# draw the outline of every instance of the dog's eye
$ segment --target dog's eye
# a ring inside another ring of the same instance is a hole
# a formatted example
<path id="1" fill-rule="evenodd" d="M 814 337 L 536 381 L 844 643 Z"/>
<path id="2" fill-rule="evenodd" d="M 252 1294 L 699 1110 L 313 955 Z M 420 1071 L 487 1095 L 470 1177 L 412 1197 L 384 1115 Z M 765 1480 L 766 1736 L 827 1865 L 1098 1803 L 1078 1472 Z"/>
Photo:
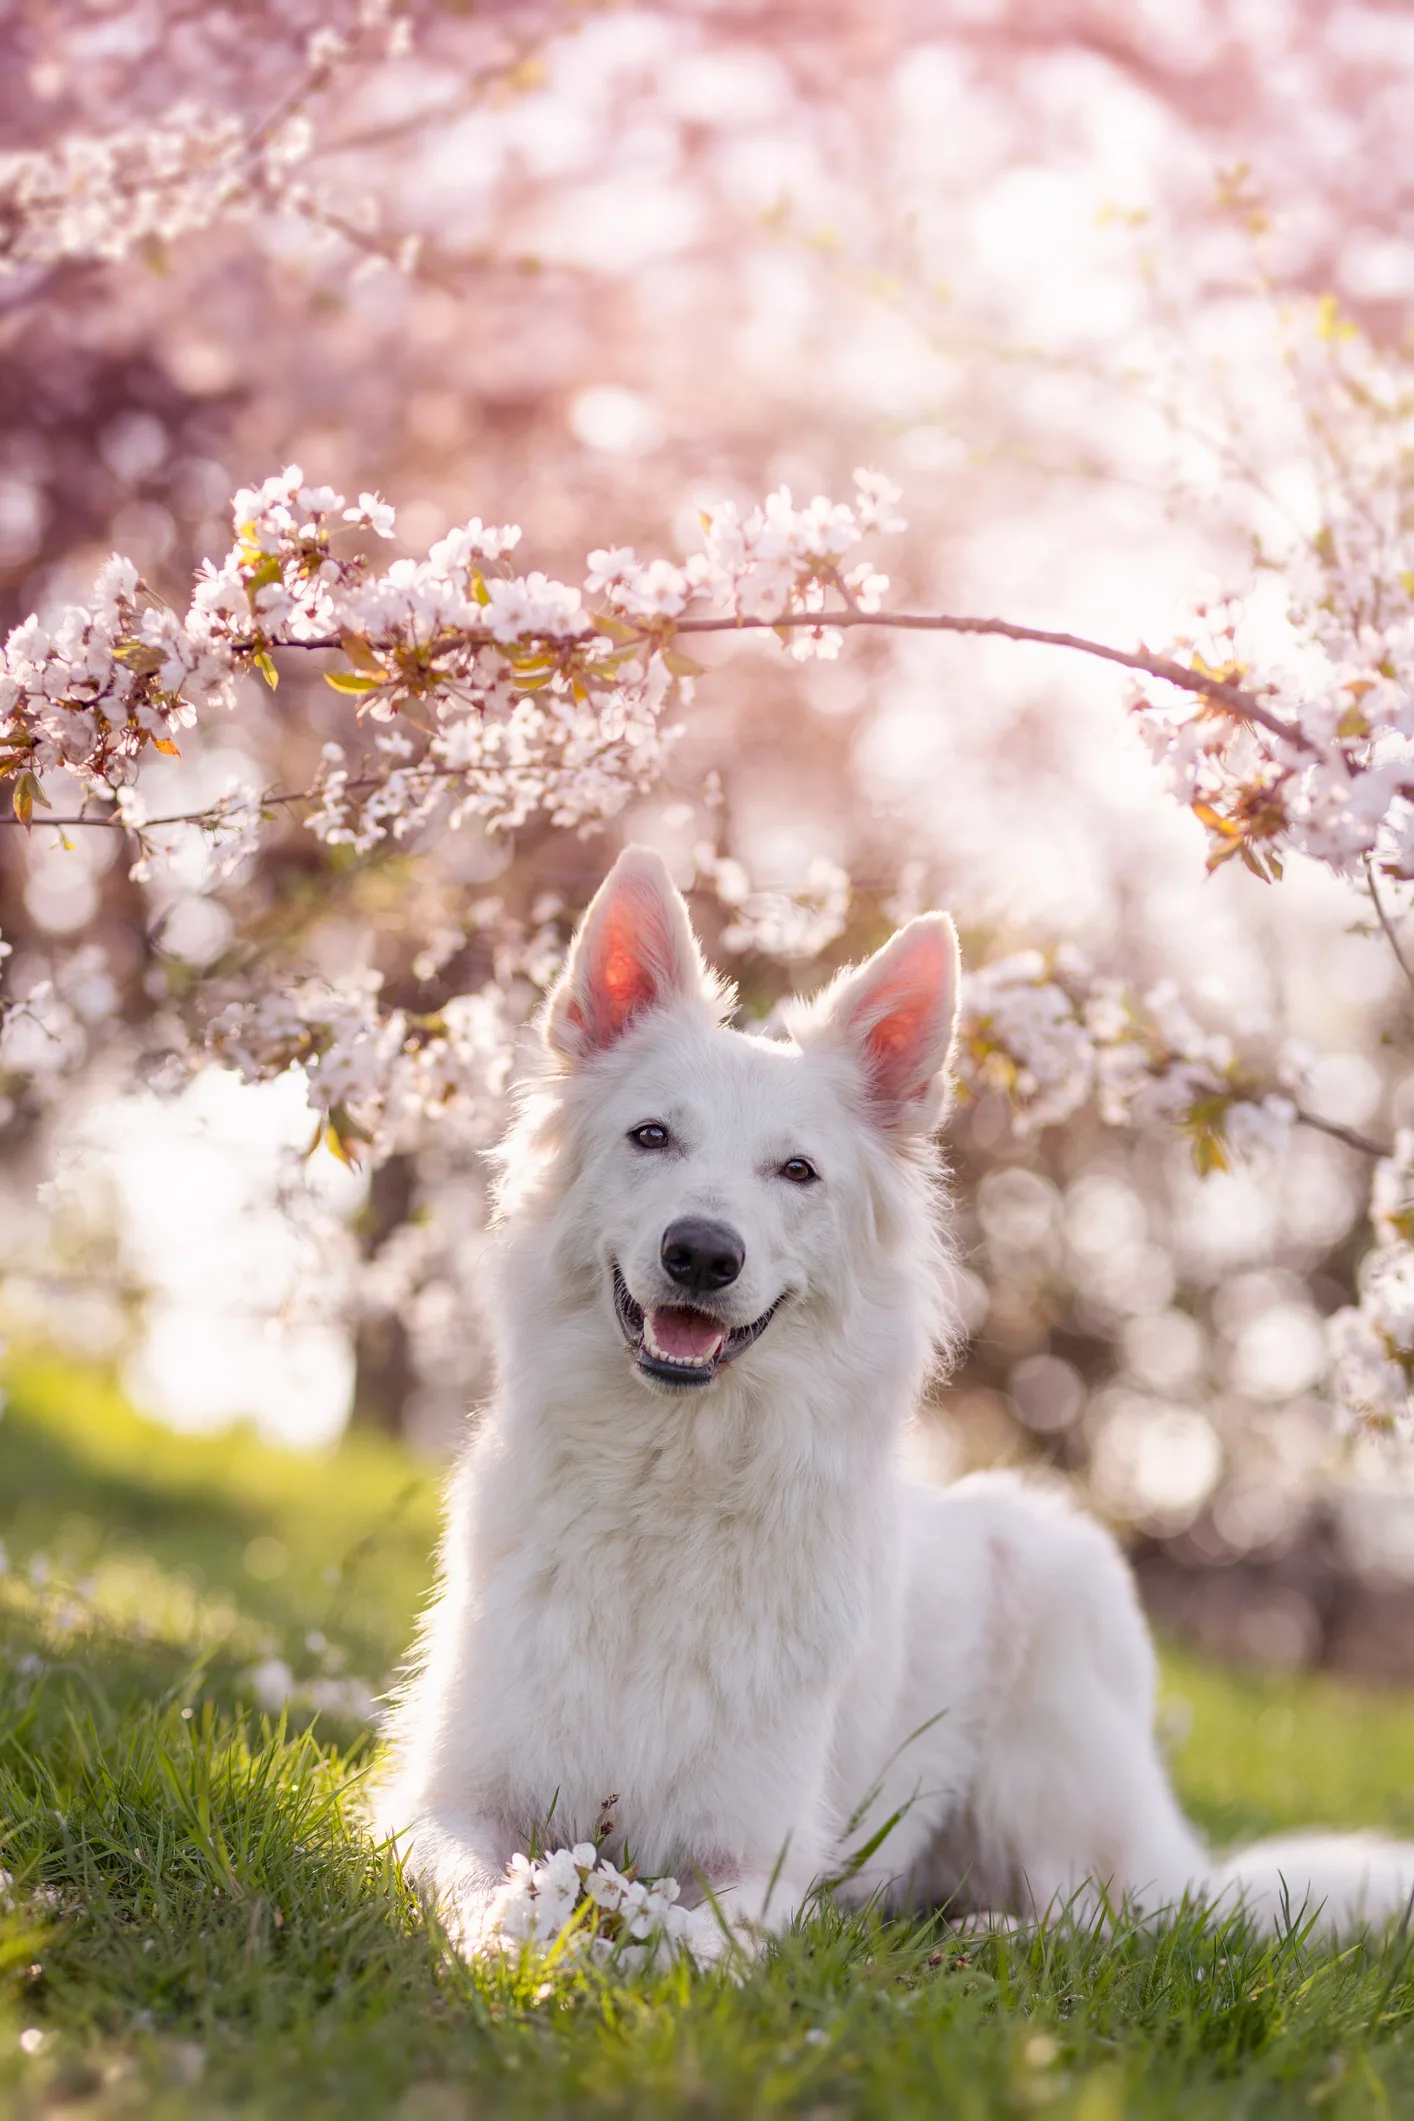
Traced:
<path id="1" fill-rule="evenodd" d="M 653 1122 L 644 1124 L 630 1131 L 629 1138 L 636 1146 L 648 1150 L 662 1149 L 668 1146 L 670 1138 L 668 1129 L 660 1123 Z"/>
<path id="2" fill-rule="evenodd" d="M 785 1161 L 779 1169 L 779 1175 L 792 1183 L 804 1185 L 817 1181 L 819 1175 L 812 1163 L 804 1157 L 794 1156 Z"/>

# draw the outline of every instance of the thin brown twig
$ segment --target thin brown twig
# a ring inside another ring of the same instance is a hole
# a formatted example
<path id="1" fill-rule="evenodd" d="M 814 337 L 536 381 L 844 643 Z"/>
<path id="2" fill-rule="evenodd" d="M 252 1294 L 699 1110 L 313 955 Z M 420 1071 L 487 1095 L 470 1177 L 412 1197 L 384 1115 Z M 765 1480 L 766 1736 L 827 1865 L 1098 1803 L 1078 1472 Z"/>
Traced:
<path id="1" fill-rule="evenodd" d="M 1383 902 L 1376 880 L 1376 873 L 1372 857 L 1367 853 L 1364 862 L 1368 889 L 1378 920 L 1406 982 L 1414 989 L 1414 970 L 1399 941 L 1397 931 Z"/>
<path id="2" fill-rule="evenodd" d="M 995 618 L 914 613 L 845 611 L 816 614 L 790 614 L 778 619 L 684 619 L 674 629 L 681 634 L 734 631 L 743 628 L 866 627 L 1000 637 L 1019 642 L 1055 647 L 1097 658 L 1160 679 L 1196 695 L 1206 697 L 1305 750 L 1314 748 L 1305 734 L 1270 711 L 1256 695 L 1228 681 L 1208 676 L 1146 650 L 1128 651 L 1067 632 L 1031 627 Z"/>
<path id="3" fill-rule="evenodd" d="M 56 816 L 33 815 L 28 822 L 31 827 L 48 826 L 56 830 L 85 829 L 115 829 L 132 831 L 138 837 L 152 830 L 179 825 L 208 825 L 221 822 L 226 814 L 209 807 L 200 811 L 174 814 L 143 820 L 141 824 L 128 824 L 116 813 L 99 816 L 74 815 Z M 318 800 L 327 790 L 316 786 L 301 791 L 268 793 L 255 800 L 255 807 L 260 810 Z M 358 792 L 383 786 L 387 777 L 382 775 L 365 775 L 344 783 L 339 793 Z M 436 779 L 462 779 L 462 769 L 420 762 L 414 770 Z M 24 822 L 11 815 L 0 818 L 0 826 L 16 825 Z"/>
<path id="4" fill-rule="evenodd" d="M 1365 1155 L 1380 1159 L 1388 1158 L 1393 1152 L 1390 1145 L 1379 1142 L 1353 1128 L 1322 1117 L 1298 1105 L 1295 1115 L 1297 1122 L 1322 1133 Z"/>

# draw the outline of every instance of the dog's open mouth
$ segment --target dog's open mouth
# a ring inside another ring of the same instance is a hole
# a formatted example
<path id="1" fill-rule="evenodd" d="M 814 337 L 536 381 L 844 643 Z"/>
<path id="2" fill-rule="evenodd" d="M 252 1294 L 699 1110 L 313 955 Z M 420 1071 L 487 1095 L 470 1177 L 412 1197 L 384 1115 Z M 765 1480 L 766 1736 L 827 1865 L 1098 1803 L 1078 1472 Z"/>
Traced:
<path id="1" fill-rule="evenodd" d="M 765 1329 L 779 1304 L 775 1304 L 748 1326 L 732 1328 L 705 1312 L 688 1306 L 662 1305 L 646 1309 L 633 1298 L 616 1264 L 613 1270 L 614 1301 L 619 1324 L 639 1370 L 656 1381 L 678 1386 L 701 1385 L 712 1381 L 722 1367 L 750 1346 Z"/>

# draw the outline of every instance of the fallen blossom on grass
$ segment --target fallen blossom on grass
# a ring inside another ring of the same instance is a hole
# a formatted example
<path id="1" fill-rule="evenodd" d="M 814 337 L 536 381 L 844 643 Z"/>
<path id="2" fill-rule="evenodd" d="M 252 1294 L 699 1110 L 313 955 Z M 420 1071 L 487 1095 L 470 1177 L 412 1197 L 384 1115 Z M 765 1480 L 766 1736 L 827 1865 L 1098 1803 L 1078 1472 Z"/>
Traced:
<path id="1" fill-rule="evenodd" d="M 728 1936 L 711 1904 L 689 1909 L 679 1904 L 680 1886 L 673 1876 L 641 1880 L 632 1865 L 623 1873 L 588 1841 L 535 1858 L 518 1853 L 511 1860 L 507 1881 L 494 1902 L 485 1930 L 485 1948 L 507 1954 L 554 1949 L 630 1971 L 668 1965 L 683 1957 L 703 1964 L 721 1957 Z"/>

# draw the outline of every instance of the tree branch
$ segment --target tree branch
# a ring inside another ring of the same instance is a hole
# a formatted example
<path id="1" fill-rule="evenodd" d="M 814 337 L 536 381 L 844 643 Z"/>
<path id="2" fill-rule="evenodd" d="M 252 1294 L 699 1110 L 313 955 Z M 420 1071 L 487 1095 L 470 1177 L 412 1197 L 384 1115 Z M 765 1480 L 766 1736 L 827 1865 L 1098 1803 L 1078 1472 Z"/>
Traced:
<path id="1" fill-rule="evenodd" d="M 1406 982 L 1414 989 L 1414 969 L 1401 946 L 1396 929 L 1383 902 L 1376 880 L 1376 873 L 1372 857 L 1368 853 L 1363 861 L 1370 896 L 1379 922 Z"/>
<path id="2" fill-rule="evenodd" d="M 221 822 L 225 815 L 216 805 L 195 812 L 171 814 L 143 820 L 140 824 L 126 822 L 115 811 L 106 815 L 32 816 L 26 823 L 12 815 L 0 817 L 0 826 L 25 825 L 25 830 L 46 826 L 56 830 L 91 829 L 127 830 L 139 836 L 151 830 L 180 825 L 209 825 Z M 268 793 L 255 800 L 255 808 L 262 810 L 320 800 L 327 790 L 317 786 L 301 791 Z M 463 780 L 464 769 L 420 762 L 412 769 L 432 779 Z M 388 775 L 366 775 L 344 782 L 339 794 L 362 792 L 383 786 Z"/>
<path id="3" fill-rule="evenodd" d="M 1338 1122 L 1328 1120 L 1298 1105 L 1295 1116 L 1298 1123 L 1319 1131 L 1362 1154 L 1378 1159 L 1387 1159 L 1393 1152 L 1391 1146 L 1380 1142 Z"/>
<path id="4" fill-rule="evenodd" d="M 660 625 L 638 624 L 617 614 L 609 615 L 649 645 L 678 636 L 832 628 L 935 632 L 969 636 L 989 636 L 1059 648 L 1106 661 L 1168 683 L 1222 707 L 1300 749 L 1310 751 L 1316 748 L 1302 730 L 1278 716 L 1255 694 L 1228 681 L 1199 672 L 1168 658 L 1144 650 L 1128 651 L 1075 634 L 1013 623 L 998 618 L 963 615 L 865 611 L 839 607 L 825 611 L 753 617 L 733 616 L 686 618 Z M 459 643 L 475 647 L 503 645 L 488 630 L 470 630 L 431 643 L 431 654 L 443 653 Z M 271 649 L 336 650 L 342 645 L 337 636 L 269 643 Z M 559 636 L 545 636 L 545 641 L 559 643 Z"/>
<path id="5" fill-rule="evenodd" d="M 1254 693 L 1145 650 L 1127 651 L 1082 636 L 990 618 L 959 615 L 864 611 L 853 605 L 821 612 L 784 614 L 777 617 L 707 616 L 653 624 L 616 620 L 648 648 L 663 647 L 676 636 L 829 628 L 844 630 L 859 628 L 997 637 L 1080 653 L 1156 678 L 1202 698 L 1306 751 L 1316 748 L 1301 730 L 1273 713 Z M 344 645 L 338 635 L 282 641 L 233 642 L 236 653 L 254 656 L 274 650 L 337 651 Z M 427 648 L 433 659 L 458 647 L 508 646 L 485 629 L 468 629 L 436 639 Z M 119 817 L 35 817 L 25 821 L 7 815 L 0 825 L 47 825 L 57 830 L 122 826 Z M 133 831 L 207 821 L 217 814 L 209 810 L 148 820 Z M 1414 974 L 1396 942 L 1371 878 L 1371 890 L 1378 914 L 1407 978 L 1414 984 Z M 318 789 L 263 797 L 262 807 L 312 801 Z M 559 635 L 525 636 L 547 646 L 569 646 Z M 344 784 L 350 791 L 382 785 L 378 776 Z M 386 684 L 396 688 L 398 676 L 390 671 Z"/>

